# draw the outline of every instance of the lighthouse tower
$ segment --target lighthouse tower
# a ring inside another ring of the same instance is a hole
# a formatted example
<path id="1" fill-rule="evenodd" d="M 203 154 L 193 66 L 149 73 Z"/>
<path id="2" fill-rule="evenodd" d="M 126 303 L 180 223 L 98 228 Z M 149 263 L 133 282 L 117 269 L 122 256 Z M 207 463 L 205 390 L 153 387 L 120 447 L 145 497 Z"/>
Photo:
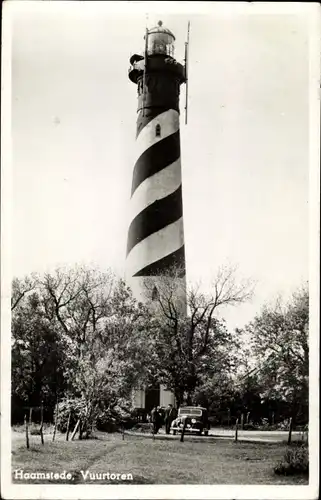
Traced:
<path id="1" fill-rule="evenodd" d="M 179 101 L 180 86 L 185 80 L 185 68 L 174 59 L 174 35 L 159 22 L 158 26 L 145 32 L 145 55 L 133 55 L 130 59 L 129 79 L 137 85 L 138 97 L 138 108 L 135 162 L 133 172 L 130 205 L 130 223 L 128 231 L 126 266 L 126 278 L 137 299 L 144 301 L 146 294 L 146 281 L 147 277 L 155 282 L 157 288 L 157 277 L 175 266 L 180 267 L 181 279 L 185 281 L 185 263 L 180 150 Z"/>
<path id="2" fill-rule="evenodd" d="M 186 82 L 186 68 L 174 59 L 174 35 L 159 22 L 158 26 L 145 31 L 145 51 L 143 55 L 134 54 L 130 59 L 129 79 L 137 85 L 138 98 L 135 163 L 133 169 L 130 205 L 130 219 L 128 233 L 126 259 L 126 280 L 136 298 L 143 302 L 149 299 L 147 290 L 157 293 L 157 285 L 162 275 L 167 274 L 174 267 L 180 271 L 176 275 L 178 300 L 182 307 L 186 309 L 184 232 L 183 223 L 182 189 L 180 147 L 179 101 L 180 85 Z M 172 394 L 160 387 L 159 402 L 154 398 L 151 404 L 167 404 L 173 401 Z M 140 401 L 135 404 L 142 407 L 149 406 L 146 402 L 144 391 L 140 391 Z M 146 288 L 146 282 L 151 285 Z"/>

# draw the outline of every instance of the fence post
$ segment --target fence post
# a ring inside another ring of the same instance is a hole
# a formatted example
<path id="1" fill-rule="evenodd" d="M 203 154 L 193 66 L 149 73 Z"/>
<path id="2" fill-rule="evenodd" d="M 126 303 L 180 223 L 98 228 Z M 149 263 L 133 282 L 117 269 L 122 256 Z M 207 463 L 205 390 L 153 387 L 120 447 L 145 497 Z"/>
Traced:
<path id="1" fill-rule="evenodd" d="M 238 438 L 238 418 L 237 418 L 235 426 L 235 435 L 234 442 L 237 442 Z"/>
<path id="2" fill-rule="evenodd" d="M 122 424 L 122 440 L 124 440 L 124 424 Z"/>
<path id="3" fill-rule="evenodd" d="M 272 415 L 272 425 L 276 424 L 275 423 L 275 413 L 273 410 Z"/>
<path id="4" fill-rule="evenodd" d="M 27 417 L 25 413 L 24 420 L 25 427 L 26 441 L 26 446 L 28 450 L 30 448 L 29 443 L 28 425 Z"/>
<path id="5" fill-rule="evenodd" d="M 79 432 L 78 439 L 81 440 L 82 440 L 83 436 L 84 424 L 83 420 L 80 419 L 79 424 Z"/>
<path id="6" fill-rule="evenodd" d="M 241 417 L 241 428 L 243 431 L 244 425 L 244 415 L 242 412 Z"/>
<path id="7" fill-rule="evenodd" d="M 249 420 L 250 412 L 247 412 L 246 420 L 246 424 L 249 424 Z"/>
<path id="8" fill-rule="evenodd" d="M 57 429 L 58 419 L 58 414 L 59 408 L 58 399 L 57 397 L 56 408 L 55 421 L 53 434 L 52 441 L 56 440 L 55 439 Z"/>
<path id="9" fill-rule="evenodd" d="M 288 445 L 292 444 L 291 443 L 292 431 L 292 417 L 290 417 L 289 429 L 288 440 Z"/>
<path id="10" fill-rule="evenodd" d="M 230 410 L 228 407 L 228 413 L 227 417 L 228 423 L 228 427 L 230 427 Z"/>
<path id="11" fill-rule="evenodd" d="M 78 420 L 73 431 L 71 436 L 71 440 L 73 440 L 75 436 L 77 431 L 80 424 L 80 419 L 78 419 Z"/>
<path id="12" fill-rule="evenodd" d="M 43 427 L 43 400 L 41 403 L 41 415 L 40 430 L 41 442 L 43 446 L 44 444 Z"/>
<path id="13" fill-rule="evenodd" d="M 70 425 L 71 414 L 71 410 L 70 409 L 68 416 L 67 426 L 66 433 L 66 441 L 70 440 L 69 439 Z"/>
<path id="14" fill-rule="evenodd" d="M 187 423 L 187 419 L 185 417 L 183 427 L 181 435 L 180 442 L 184 442 L 184 437 Z"/>

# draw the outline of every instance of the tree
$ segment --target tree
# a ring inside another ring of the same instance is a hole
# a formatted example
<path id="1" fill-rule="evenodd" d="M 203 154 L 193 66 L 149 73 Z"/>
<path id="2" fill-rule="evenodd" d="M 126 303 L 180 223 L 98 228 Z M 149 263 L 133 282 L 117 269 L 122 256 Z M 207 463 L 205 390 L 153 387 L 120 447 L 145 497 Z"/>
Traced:
<path id="1" fill-rule="evenodd" d="M 45 273 L 43 277 L 39 279 L 40 285 L 40 291 L 45 312 L 48 319 L 53 322 L 58 322 L 65 336 L 69 339 L 77 352 L 77 357 L 81 356 L 82 346 L 94 336 L 104 323 L 108 315 L 111 314 L 110 303 L 110 299 L 115 281 L 115 276 L 109 271 L 103 273 L 97 269 L 80 266 L 62 269 L 58 268 L 53 274 Z"/>
<path id="2" fill-rule="evenodd" d="M 74 406 L 83 409 L 81 431 L 85 433 L 95 420 L 99 412 L 116 412 L 121 400 L 124 407 L 130 407 L 131 392 L 144 376 L 150 353 L 146 336 L 151 324 L 151 317 L 142 305 L 137 303 L 123 281 L 115 277 L 110 271 L 104 272 L 94 268 L 76 266 L 72 268 L 60 268 L 51 273 L 38 276 L 32 293 L 25 285 L 27 281 L 15 280 L 13 288 L 13 319 L 12 323 L 13 343 L 12 369 L 13 373 L 13 396 L 18 404 L 36 404 L 47 390 L 50 394 L 47 399 L 53 408 L 57 398 L 72 401 Z"/>
<path id="3" fill-rule="evenodd" d="M 132 412 L 132 391 L 145 382 L 151 362 L 151 354 L 149 330 L 151 326 L 151 317 L 144 306 L 136 302 L 124 282 L 120 280 L 115 285 L 110 298 L 111 302 L 110 309 L 111 313 L 102 328 L 96 334 L 88 349 L 83 349 L 76 373 L 76 386 L 80 390 L 82 398 L 85 402 L 86 416 L 81 429 L 86 429 L 98 420 L 102 421 L 111 418 L 118 420 Z"/>
<path id="4" fill-rule="evenodd" d="M 309 300 L 308 287 L 306 286 L 294 293 L 289 302 L 285 304 L 279 298 L 273 306 L 265 306 L 262 311 L 245 329 L 251 336 L 253 350 L 257 364 L 257 372 L 260 382 L 263 387 L 263 397 L 290 403 L 293 417 L 307 419 L 308 403 L 309 349 L 308 345 L 309 323 Z"/>
<path id="5" fill-rule="evenodd" d="M 228 370 L 221 370 L 217 366 L 217 372 L 210 374 L 204 373 L 202 376 L 201 381 L 195 392 L 193 403 L 207 408 L 215 424 L 230 424 L 229 417 L 236 415 L 234 407 L 235 397 L 235 391 L 234 382 Z"/>
<path id="6" fill-rule="evenodd" d="M 36 274 L 34 273 L 29 276 L 31 277 L 27 276 L 22 279 L 14 278 L 12 282 L 11 305 L 11 312 L 18 306 L 20 302 L 29 292 L 33 291 L 36 287 L 38 278 Z"/>
<path id="7" fill-rule="evenodd" d="M 155 329 L 154 350 L 155 379 L 166 385 L 174 394 L 179 405 L 185 401 L 190 404 L 193 400 L 197 386 L 201 383 L 202 376 L 212 374 L 230 369 L 234 360 L 231 354 L 231 347 L 235 340 L 227 330 L 223 322 L 217 318 L 217 312 L 222 306 L 239 304 L 251 297 L 253 291 L 250 283 L 246 282 L 236 283 L 235 268 L 221 268 L 213 281 L 210 293 L 205 294 L 200 290 L 200 286 L 185 289 L 185 281 L 181 278 L 182 274 L 180 267 L 173 267 L 166 275 L 158 276 L 156 280 L 146 280 L 145 284 L 147 296 L 150 300 L 151 307 L 158 325 Z M 186 308 L 183 303 L 186 292 Z M 157 286 L 157 293 L 153 292 Z"/>
<path id="8" fill-rule="evenodd" d="M 56 388 L 60 387 L 63 391 L 65 381 L 64 376 L 64 352 L 58 331 L 52 323 L 45 317 L 38 294 L 34 291 L 19 302 L 14 309 L 12 316 L 12 387 L 13 403 L 12 407 L 14 421 L 24 416 L 19 410 L 24 405 L 39 406 L 42 400 L 48 406 L 54 406 L 56 395 Z"/>

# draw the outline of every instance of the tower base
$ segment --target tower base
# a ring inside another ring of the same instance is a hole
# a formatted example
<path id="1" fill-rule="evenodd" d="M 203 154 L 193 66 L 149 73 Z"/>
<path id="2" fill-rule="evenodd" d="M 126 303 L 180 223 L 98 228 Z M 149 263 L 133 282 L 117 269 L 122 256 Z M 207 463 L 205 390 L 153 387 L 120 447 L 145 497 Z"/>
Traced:
<path id="1" fill-rule="evenodd" d="M 134 391 L 133 396 L 133 404 L 135 408 L 140 409 L 144 409 L 148 412 L 150 412 L 154 406 L 166 407 L 170 404 L 175 405 L 175 399 L 174 394 L 170 391 L 166 389 L 164 385 L 161 384 L 152 389 L 139 389 Z"/>

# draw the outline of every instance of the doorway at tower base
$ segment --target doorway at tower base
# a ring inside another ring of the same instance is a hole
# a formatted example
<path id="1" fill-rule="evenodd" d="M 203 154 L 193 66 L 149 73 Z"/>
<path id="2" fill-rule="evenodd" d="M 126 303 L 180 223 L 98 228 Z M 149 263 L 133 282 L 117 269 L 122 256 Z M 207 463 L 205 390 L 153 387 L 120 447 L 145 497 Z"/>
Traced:
<path id="1" fill-rule="evenodd" d="M 166 407 L 170 404 L 173 404 L 171 405 L 175 406 L 175 397 L 173 393 L 165 388 L 165 386 L 161 385 L 160 386 L 160 406 L 162 407 Z"/>
<path id="2" fill-rule="evenodd" d="M 175 406 L 175 399 L 174 394 L 170 391 L 166 389 L 164 385 L 160 385 L 150 389 L 139 389 L 134 391 L 133 396 L 133 404 L 135 408 L 144 409 L 148 412 L 150 412 L 154 406 L 167 407 L 169 403 Z"/>

